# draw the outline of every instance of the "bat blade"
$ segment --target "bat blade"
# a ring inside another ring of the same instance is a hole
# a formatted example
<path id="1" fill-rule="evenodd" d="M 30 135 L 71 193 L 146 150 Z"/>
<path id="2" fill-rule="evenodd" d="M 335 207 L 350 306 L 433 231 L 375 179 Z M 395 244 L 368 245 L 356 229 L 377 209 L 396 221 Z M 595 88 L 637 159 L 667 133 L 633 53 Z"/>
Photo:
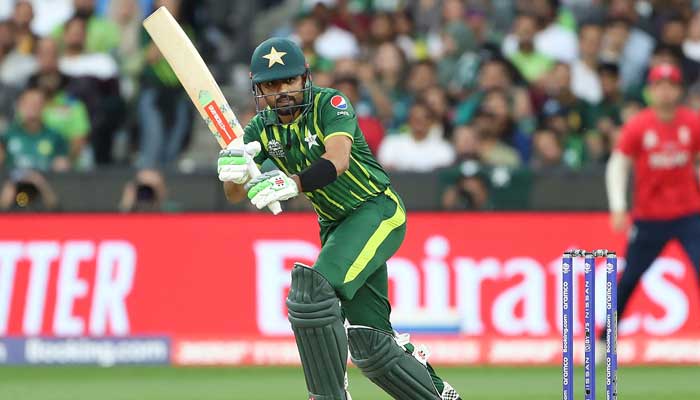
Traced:
<path id="1" fill-rule="evenodd" d="M 144 20 L 143 25 L 164 57 L 170 65 L 212 134 L 213 134 L 222 148 L 227 147 L 230 143 L 235 142 L 242 147 L 244 131 L 233 110 L 228 103 L 206 64 L 187 35 L 166 7 L 161 7 Z M 282 211 L 279 202 L 274 202 L 269 207 L 273 214 L 277 214 Z M 249 174 L 253 177 L 260 175 L 260 170 L 253 164 Z"/>

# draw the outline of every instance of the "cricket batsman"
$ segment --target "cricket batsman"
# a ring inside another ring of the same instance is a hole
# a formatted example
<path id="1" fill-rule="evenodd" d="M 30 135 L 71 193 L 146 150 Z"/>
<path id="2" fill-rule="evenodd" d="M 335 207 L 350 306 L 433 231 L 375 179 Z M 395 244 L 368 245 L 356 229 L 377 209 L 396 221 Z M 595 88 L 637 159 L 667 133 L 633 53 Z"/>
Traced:
<path id="1" fill-rule="evenodd" d="M 627 182 L 631 166 L 634 171 L 634 189 L 632 214 L 633 225 L 630 230 L 626 258 L 626 266 L 619 282 L 618 303 L 618 318 L 622 318 L 631 295 L 645 273 L 669 241 L 677 239 L 683 247 L 700 279 L 700 188 L 695 168 L 700 150 L 700 122 L 695 112 L 679 104 L 683 93 L 681 70 L 674 64 L 661 64 L 653 67 L 648 74 L 650 106 L 631 118 L 623 127 L 615 149 L 608 163 L 606 182 L 613 229 L 619 231 L 625 229 L 627 224 Z"/>
<path id="2" fill-rule="evenodd" d="M 406 232 L 406 213 L 402 201 L 391 187 L 388 176 L 372 155 L 359 128 L 353 107 L 345 95 L 334 89 L 313 86 L 311 76 L 302 51 L 293 41 L 271 37 L 254 50 L 251 61 L 251 79 L 257 114 L 245 127 L 244 146 L 228 148 L 219 152 L 218 173 L 228 200 L 236 203 L 246 196 L 259 210 L 273 202 L 287 200 L 303 193 L 311 202 L 318 216 L 322 248 L 313 268 L 296 262 L 291 273 L 291 287 L 287 298 L 288 316 L 298 347 L 310 400 L 348 400 L 346 369 L 348 346 L 352 361 L 367 377 L 395 399 L 410 400 L 453 400 L 461 398 L 452 387 L 437 376 L 427 360 L 427 348 L 415 349 L 406 336 L 393 332 L 389 316 L 387 261 L 399 248 Z M 253 163 L 260 165 L 268 158 L 279 168 L 251 179 L 248 166 Z"/>

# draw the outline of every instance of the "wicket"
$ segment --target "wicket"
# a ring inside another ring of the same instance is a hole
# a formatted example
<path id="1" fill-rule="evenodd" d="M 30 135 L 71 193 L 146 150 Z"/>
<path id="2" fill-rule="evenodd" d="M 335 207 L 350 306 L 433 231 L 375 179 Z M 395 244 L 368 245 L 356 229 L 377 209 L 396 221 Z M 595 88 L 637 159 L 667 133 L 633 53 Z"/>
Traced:
<path id="1" fill-rule="evenodd" d="M 584 396 L 585 400 L 595 400 L 596 378 L 595 353 L 595 261 L 597 257 L 606 258 L 606 277 L 605 300 L 606 317 L 605 321 L 606 339 L 606 400 L 617 400 L 617 258 L 615 252 L 604 250 L 587 251 L 579 249 L 564 252 L 562 264 L 562 336 L 563 340 L 562 355 L 563 400 L 574 400 L 574 383 L 573 337 L 574 325 L 573 261 L 575 257 L 584 257 Z"/>

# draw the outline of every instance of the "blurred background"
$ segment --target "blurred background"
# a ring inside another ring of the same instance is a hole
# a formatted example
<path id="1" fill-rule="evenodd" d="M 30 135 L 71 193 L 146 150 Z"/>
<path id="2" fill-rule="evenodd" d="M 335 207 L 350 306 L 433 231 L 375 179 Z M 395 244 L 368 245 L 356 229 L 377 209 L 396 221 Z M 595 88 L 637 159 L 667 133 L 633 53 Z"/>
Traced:
<path id="1" fill-rule="evenodd" d="M 215 172 L 218 147 L 174 75 L 141 26 L 142 19 L 160 5 L 167 6 L 191 36 L 243 124 L 255 114 L 248 75 L 250 56 L 257 43 L 273 35 L 293 38 L 304 50 L 316 85 L 336 87 L 350 98 L 370 148 L 388 172 L 408 208 L 408 234 L 403 247 L 389 264 L 394 325 L 431 346 L 435 364 L 458 366 L 446 373 L 453 386 L 480 399 L 557 398 L 560 385 L 560 253 L 570 247 L 618 249 L 624 269 L 625 234 L 609 228 L 604 179 L 605 165 L 624 121 L 648 104 L 645 74 L 653 66 L 667 61 L 682 67 L 686 105 L 700 109 L 700 0 L 389 0 L 0 0 L 0 364 L 115 366 L 137 364 L 257 366 L 263 369 L 172 370 L 30 369 L 0 368 L 0 397 L 10 399 L 169 398 L 303 398 L 303 376 L 295 366 L 299 362 L 284 306 L 292 261 L 312 262 L 318 251 L 318 230 L 310 204 L 301 198 L 286 203 L 286 214 L 276 218 L 245 205 L 227 205 Z M 681 399 L 700 397 L 700 303 L 697 281 L 685 255 L 673 243 L 654 264 L 620 322 L 620 352 L 623 397 L 660 399 L 672 385 Z M 353 371 L 354 380 L 361 398 L 384 398 Z M 598 278 L 598 330 L 604 326 L 603 265 Z M 504 365 L 550 366 L 492 370 L 469 366 Z M 692 366 L 636 369 L 651 364 Z M 581 312 L 574 332 L 582 339 Z M 278 379 L 280 387 L 264 387 Z"/>

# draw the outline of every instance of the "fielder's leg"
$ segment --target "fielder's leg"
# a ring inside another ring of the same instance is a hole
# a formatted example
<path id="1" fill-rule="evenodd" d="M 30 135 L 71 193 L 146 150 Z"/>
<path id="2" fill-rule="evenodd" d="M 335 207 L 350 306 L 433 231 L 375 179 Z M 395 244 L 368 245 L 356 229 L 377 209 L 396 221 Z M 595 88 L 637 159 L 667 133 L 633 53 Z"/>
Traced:
<path id="1" fill-rule="evenodd" d="M 695 271 L 699 284 L 700 282 L 700 215 L 695 215 L 685 218 L 681 221 L 678 234 L 678 238 L 687 254 Z"/>
<path id="2" fill-rule="evenodd" d="M 302 264 L 296 263 L 292 271 L 292 282 L 286 303 L 288 308 L 288 315 L 296 340 L 303 368 L 310 400 L 349 400 L 346 394 L 346 369 L 348 345 L 339 299 L 330 283 L 318 272 Z"/>
<path id="3" fill-rule="evenodd" d="M 651 222 L 637 221 L 631 229 L 626 254 L 626 264 L 619 281 L 618 286 L 618 303 L 617 307 L 618 319 L 621 321 L 628 302 L 644 274 L 656 259 L 670 239 L 672 234 L 670 224 L 666 222 Z M 600 337 L 602 341 L 606 339 L 606 331 L 602 330 Z"/>

